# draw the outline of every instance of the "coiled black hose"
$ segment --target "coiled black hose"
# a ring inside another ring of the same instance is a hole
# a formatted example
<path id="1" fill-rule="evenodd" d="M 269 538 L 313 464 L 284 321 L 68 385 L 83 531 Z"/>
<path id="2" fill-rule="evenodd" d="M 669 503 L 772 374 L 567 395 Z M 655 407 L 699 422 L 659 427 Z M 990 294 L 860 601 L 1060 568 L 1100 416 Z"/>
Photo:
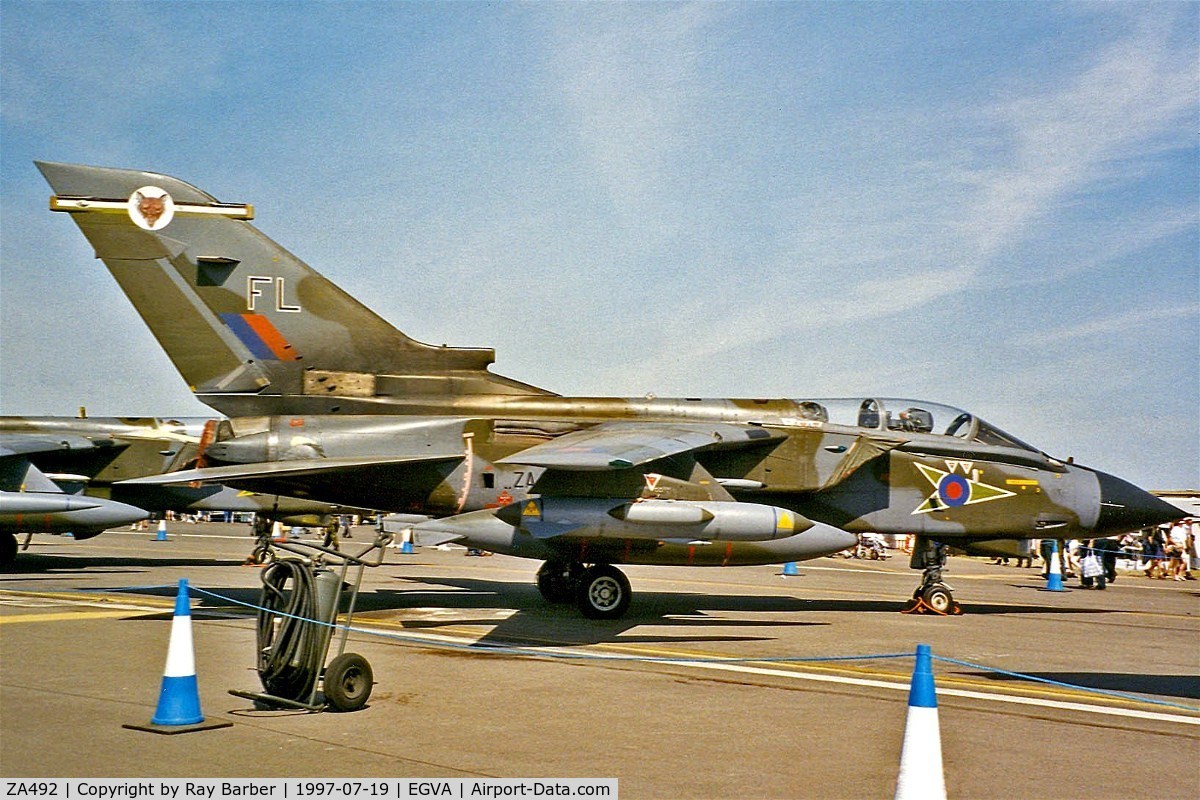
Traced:
<path id="1" fill-rule="evenodd" d="M 296 559 L 283 559 L 274 562 L 262 572 L 263 588 L 257 622 L 258 672 L 266 693 L 282 698 L 304 702 L 309 701 L 323 666 L 329 632 L 328 626 L 315 621 L 319 616 L 315 577 L 308 565 Z"/>

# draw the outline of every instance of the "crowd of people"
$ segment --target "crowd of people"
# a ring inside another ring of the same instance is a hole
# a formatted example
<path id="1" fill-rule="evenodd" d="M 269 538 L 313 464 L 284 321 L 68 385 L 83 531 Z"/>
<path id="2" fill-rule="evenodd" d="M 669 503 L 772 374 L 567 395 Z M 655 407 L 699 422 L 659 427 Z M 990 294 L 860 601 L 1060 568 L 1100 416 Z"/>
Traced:
<path id="1" fill-rule="evenodd" d="M 1177 581 L 1198 579 L 1192 572 L 1200 569 L 1200 520 L 1186 519 L 1169 526 L 1162 526 L 1143 531 L 1138 541 L 1129 543 L 1131 549 L 1140 543 L 1140 565 L 1147 577 L 1163 579 L 1172 578 Z"/>
<path id="2" fill-rule="evenodd" d="M 1185 519 L 1172 524 L 1146 529 L 1119 537 L 1100 539 L 1057 541 L 1057 549 L 1063 578 L 1080 577 L 1082 587 L 1104 589 L 1106 584 L 1116 580 L 1118 561 L 1123 561 L 1127 572 L 1141 571 L 1148 578 L 1166 580 L 1183 581 L 1200 579 L 1200 519 Z M 1036 542 L 1029 555 L 1017 557 L 1017 566 L 1031 567 L 1035 556 L 1041 559 L 1042 576 L 1047 577 L 1056 540 L 1045 539 Z M 995 564 L 1008 564 L 1011 558 L 1002 557 L 994 559 Z"/>

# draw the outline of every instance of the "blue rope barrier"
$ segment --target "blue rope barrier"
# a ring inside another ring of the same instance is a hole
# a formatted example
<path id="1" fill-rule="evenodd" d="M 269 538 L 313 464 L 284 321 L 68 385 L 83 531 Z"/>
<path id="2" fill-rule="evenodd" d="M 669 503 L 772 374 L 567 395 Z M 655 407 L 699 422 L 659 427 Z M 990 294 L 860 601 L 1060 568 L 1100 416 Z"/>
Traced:
<path id="1" fill-rule="evenodd" d="M 189 584 L 189 594 L 195 593 L 258 612 L 265 611 L 277 616 L 294 619 L 359 634 L 401 641 L 426 647 L 460 650 L 499 655 L 580 660 L 625 661 L 648 663 L 821 663 L 884 660 L 915 657 L 913 652 L 821 657 L 786 656 L 774 657 L 666 657 L 589 653 L 565 653 L 526 647 L 430 641 L 423 638 L 315 620 L 268 609 Z M 1094 688 L 988 666 L 943 656 L 933 655 L 934 660 L 953 665 L 994 673 L 1021 680 L 1064 688 L 1100 696 L 1200 713 L 1200 707 L 1160 700 L 1124 692 Z M 177 583 L 151 586 L 114 588 L 101 591 L 132 591 L 177 588 Z M 69 589 L 73 591 L 97 593 L 95 589 Z"/>
<path id="2" fill-rule="evenodd" d="M 466 650 L 483 653 L 578 660 L 631 661 L 647 663 L 811 663 L 883 660 L 902 658 L 914 658 L 914 652 L 873 654 L 854 656 L 803 657 L 799 656 L 769 657 L 663 657 L 586 653 L 564 653 L 521 647 L 431 642 L 425 639 L 382 631 L 370 630 L 312 620 L 306 620 L 341 630 L 409 642 L 427 646 Z M 1126 693 L 1072 684 L 934 655 L 934 659 L 943 662 L 996 673 L 1023 680 L 1052 685 L 1077 691 L 1153 705 L 1169 707 L 1199 713 L 1200 708 Z M 257 610 L 262 610 L 257 606 L 196 587 L 188 587 L 192 590 L 225 601 Z M 271 611 L 280 616 L 292 616 L 283 613 Z"/>
<path id="3" fill-rule="evenodd" d="M 948 657 L 934 655 L 932 659 L 969 668 L 992 672 L 1019 679 L 1087 692 L 1099 695 L 1176 708 L 1193 712 L 1200 712 L 1200 707 L 1162 701 L 1128 693 L 1082 686 L 1026 674 L 1019 673 L 964 661 Z"/>

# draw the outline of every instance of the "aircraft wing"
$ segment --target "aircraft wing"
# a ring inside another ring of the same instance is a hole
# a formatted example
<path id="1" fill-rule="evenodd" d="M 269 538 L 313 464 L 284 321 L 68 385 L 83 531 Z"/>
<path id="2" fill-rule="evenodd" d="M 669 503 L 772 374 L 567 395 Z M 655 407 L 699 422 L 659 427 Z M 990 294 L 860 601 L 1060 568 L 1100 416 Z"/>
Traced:
<path id="1" fill-rule="evenodd" d="M 218 483 L 235 486 L 253 483 L 269 483 L 276 479 L 288 479 L 308 476 L 331 477 L 378 468 L 449 462 L 462 460 L 462 454 L 440 455 L 355 457 L 319 458 L 232 465 L 185 470 L 121 481 L 120 485 L 181 485 L 195 483 Z"/>
<path id="2" fill-rule="evenodd" d="M 847 479 L 860 468 L 872 460 L 906 444 L 908 440 L 897 438 L 888 438 L 868 435 L 857 437 L 844 456 L 820 488 L 828 489 L 839 484 Z"/>
<path id="3" fill-rule="evenodd" d="M 595 427 L 561 436 L 549 442 L 536 445 L 500 460 L 498 462 L 572 471 L 605 471 L 631 469 L 661 459 L 695 451 L 726 447 L 738 447 L 783 440 L 783 436 L 757 426 L 716 423 L 621 423 L 603 423 Z"/>
<path id="4" fill-rule="evenodd" d="M 30 455 L 68 451 L 79 451 L 94 450 L 100 447 L 113 448 L 126 446 L 110 439 L 103 439 L 98 443 L 84 436 L 72 435 L 48 435 L 5 433 L 0 435 L 0 456 Z"/>
<path id="5" fill-rule="evenodd" d="M 205 483 L 214 483 L 266 495 L 282 495 L 304 499 L 317 498 L 330 503 L 361 508 L 403 509 L 425 496 L 462 462 L 464 455 L 459 453 L 357 457 L 332 457 L 240 464 L 185 470 L 119 482 L 115 486 L 126 487 Z"/>
<path id="6" fill-rule="evenodd" d="M 6 441 L 6 446 L 0 447 L 0 534 L 71 531 L 77 539 L 89 538 L 107 529 L 146 518 L 149 514 L 143 509 L 106 499 L 85 497 L 65 492 L 30 461 L 19 443 L 15 447 L 9 447 L 13 442 Z M 36 448 L 30 452 L 42 452 Z"/>

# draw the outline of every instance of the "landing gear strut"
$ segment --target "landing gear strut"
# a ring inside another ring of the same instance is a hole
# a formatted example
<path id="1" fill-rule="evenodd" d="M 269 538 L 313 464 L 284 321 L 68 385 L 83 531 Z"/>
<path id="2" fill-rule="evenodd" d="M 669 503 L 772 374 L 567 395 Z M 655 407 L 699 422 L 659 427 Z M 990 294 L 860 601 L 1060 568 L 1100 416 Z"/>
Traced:
<path id="1" fill-rule="evenodd" d="M 913 598 L 901 609 L 901 613 L 912 614 L 959 615 L 963 613 L 961 607 L 954 599 L 950 588 L 942 582 L 942 573 L 947 561 L 947 546 L 923 536 L 917 536 L 910 561 L 910 568 L 923 570 L 922 583 L 913 594 Z"/>
<path id="2" fill-rule="evenodd" d="M 581 562 L 548 561 L 538 570 L 537 583 L 540 592 L 550 603 L 566 603 L 574 601 L 584 616 L 593 619 L 618 619 L 625 613 L 631 600 L 631 588 L 628 580 L 622 572 L 609 564 L 599 563 L 586 568 Z"/>

